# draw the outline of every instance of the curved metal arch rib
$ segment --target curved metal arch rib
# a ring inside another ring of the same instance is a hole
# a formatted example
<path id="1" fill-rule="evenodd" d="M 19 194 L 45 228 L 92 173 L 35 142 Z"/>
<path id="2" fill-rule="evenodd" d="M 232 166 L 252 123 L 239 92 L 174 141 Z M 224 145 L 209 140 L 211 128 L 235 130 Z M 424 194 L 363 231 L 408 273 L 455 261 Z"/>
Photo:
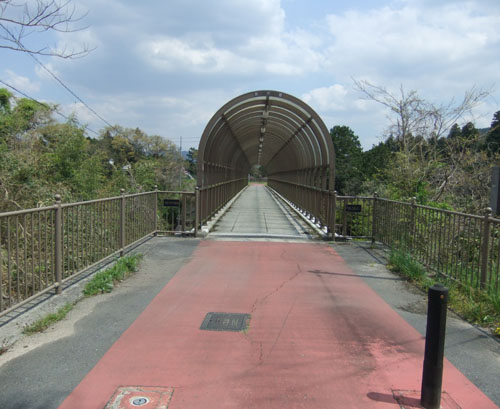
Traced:
<path id="1" fill-rule="evenodd" d="M 280 193 L 306 211 L 321 224 L 330 226 L 330 194 L 333 190 L 334 182 L 335 155 L 331 138 L 325 124 L 314 110 L 300 99 L 278 91 L 254 91 L 240 96 L 230 101 L 218 110 L 208 123 L 201 138 L 198 155 L 198 184 L 201 196 L 201 222 L 205 221 L 237 193 L 247 185 L 248 175 L 252 166 L 256 164 L 262 165 L 268 173 L 268 184 Z"/>

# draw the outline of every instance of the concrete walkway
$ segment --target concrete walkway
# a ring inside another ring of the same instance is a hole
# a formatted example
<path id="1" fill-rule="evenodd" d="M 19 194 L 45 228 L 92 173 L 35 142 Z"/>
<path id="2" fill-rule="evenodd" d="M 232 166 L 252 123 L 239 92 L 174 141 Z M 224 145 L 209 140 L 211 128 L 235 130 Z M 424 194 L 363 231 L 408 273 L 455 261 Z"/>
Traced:
<path id="1" fill-rule="evenodd" d="M 286 205 L 277 199 L 264 185 L 256 184 L 251 184 L 232 205 L 218 222 L 213 230 L 209 235 L 213 238 L 237 238 L 241 237 L 246 238 L 270 238 L 302 240 L 306 240 L 311 238 L 310 232 L 303 221 Z"/>

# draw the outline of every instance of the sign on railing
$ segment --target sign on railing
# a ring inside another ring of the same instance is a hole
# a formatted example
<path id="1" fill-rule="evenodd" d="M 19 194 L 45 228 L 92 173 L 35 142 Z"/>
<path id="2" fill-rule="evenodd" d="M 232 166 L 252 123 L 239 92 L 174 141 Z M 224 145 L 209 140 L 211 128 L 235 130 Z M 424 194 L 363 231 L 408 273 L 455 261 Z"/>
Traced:
<path id="1" fill-rule="evenodd" d="M 356 213 L 360 213 L 362 210 L 362 205 L 358 204 L 347 204 L 345 205 L 345 209 L 347 212 Z"/>

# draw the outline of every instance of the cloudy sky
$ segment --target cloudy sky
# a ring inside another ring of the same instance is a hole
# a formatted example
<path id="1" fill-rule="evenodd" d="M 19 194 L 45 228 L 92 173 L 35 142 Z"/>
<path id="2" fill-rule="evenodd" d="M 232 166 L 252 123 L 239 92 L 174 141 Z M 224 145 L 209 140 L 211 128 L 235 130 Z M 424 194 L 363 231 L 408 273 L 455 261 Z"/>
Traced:
<path id="1" fill-rule="evenodd" d="M 96 49 L 84 58 L 69 60 L 45 57 L 40 60 L 90 106 L 109 122 L 127 127 L 138 127 L 151 134 L 158 134 L 177 142 L 183 136 L 183 149 L 198 145 L 200 135 L 211 117 L 225 102 L 245 92 L 263 89 L 279 90 L 302 98 L 321 115 L 327 126 L 348 125 L 356 132 L 365 150 L 380 141 L 388 124 L 387 113 L 381 106 L 365 100 L 353 87 L 353 78 L 365 80 L 396 90 L 402 85 L 408 90 L 416 89 L 422 97 L 436 103 L 462 97 L 466 90 L 475 87 L 490 91 L 490 96 L 473 112 L 477 127 L 488 127 L 494 112 L 500 109 L 500 0 L 459 1 L 403 0 L 73 0 L 78 10 L 87 14 L 81 24 L 89 27 L 72 34 L 30 36 L 25 45 L 56 44 L 77 48 L 84 44 Z M 27 55 L 0 48 L 0 79 L 40 100 L 58 103 L 66 113 L 76 112 L 81 122 L 98 131 L 105 125 L 56 82 Z"/>

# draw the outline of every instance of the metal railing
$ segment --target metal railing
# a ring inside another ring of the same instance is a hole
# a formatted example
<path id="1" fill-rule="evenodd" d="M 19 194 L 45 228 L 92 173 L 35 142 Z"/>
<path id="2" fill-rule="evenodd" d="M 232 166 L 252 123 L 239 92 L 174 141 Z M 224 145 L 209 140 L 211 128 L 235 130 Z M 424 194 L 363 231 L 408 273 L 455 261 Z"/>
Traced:
<path id="1" fill-rule="evenodd" d="M 194 192 L 158 191 L 157 204 L 158 222 L 157 233 L 169 233 L 196 234 L 198 229 L 196 221 L 196 217 L 199 198 L 198 190 Z"/>
<path id="2" fill-rule="evenodd" d="M 156 190 L 151 192 L 126 195 L 123 190 L 120 196 L 83 202 L 63 204 L 57 194 L 54 206 L 4 213 L 0 214 L 0 316 L 44 293 L 55 289 L 57 293 L 61 293 L 64 283 L 79 274 L 95 266 L 110 257 L 123 254 L 126 249 L 149 236 L 163 233 L 176 232 L 196 234 L 197 230 L 196 213 L 198 193 L 192 192 L 178 192 L 160 191 Z"/>
<path id="3" fill-rule="evenodd" d="M 199 223 L 204 224 L 223 207 L 239 192 L 248 184 L 248 178 L 241 178 L 239 179 L 231 180 L 196 189 L 199 194 Z"/>
<path id="4" fill-rule="evenodd" d="M 128 195 L 123 192 L 120 196 L 77 203 L 62 204 L 58 195 L 54 206 L 4 213 L 0 214 L 0 315 L 4 315 L 14 308 L 49 290 L 62 291 L 63 283 L 112 256 L 123 255 L 126 248 L 149 236 L 164 233 L 196 234 L 200 227 L 246 185 L 247 180 L 237 179 L 189 192 L 155 191 Z M 325 191 L 308 186 L 283 181 L 269 180 L 269 185 L 300 208 L 319 227 L 341 236 L 370 238 L 391 247 L 409 252 L 424 265 L 441 274 L 458 281 L 479 288 L 500 291 L 500 220 L 492 217 L 491 210 L 483 216 L 473 215 L 402 202 L 373 197 L 338 196 L 335 192 Z"/>
<path id="5" fill-rule="evenodd" d="M 416 204 L 415 200 L 411 203 L 396 201 L 375 197 L 351 197 L 334 195 L 336 204 L 335 231 L 341 236 L 371 238 L 392 248 L 407 251 L 417 260 L 430 269 L 453 280 L 477 288 L 500 291 L 500 220 L 493 218 L 490 209 L 482 216 L 450 211 Z"/>
<path id="6" fill-rule="evenodd" d="M 373 197 L 338 196 L 334 192 L 335 212 L 335 233 L 341 236 L 363 238 L 372 238 L 373 224 L 373 208 L 374 202 Z"/>
<path id="7" fill-rule="evenodd" d="M 268 185 L 300 208 L 313 223 L 317 224 L 319 228 L 324 228 L 333 229 L 333 221 L 335 218 L 335 193 L 306 185 L 273 178 L 268 178 Z"/>

